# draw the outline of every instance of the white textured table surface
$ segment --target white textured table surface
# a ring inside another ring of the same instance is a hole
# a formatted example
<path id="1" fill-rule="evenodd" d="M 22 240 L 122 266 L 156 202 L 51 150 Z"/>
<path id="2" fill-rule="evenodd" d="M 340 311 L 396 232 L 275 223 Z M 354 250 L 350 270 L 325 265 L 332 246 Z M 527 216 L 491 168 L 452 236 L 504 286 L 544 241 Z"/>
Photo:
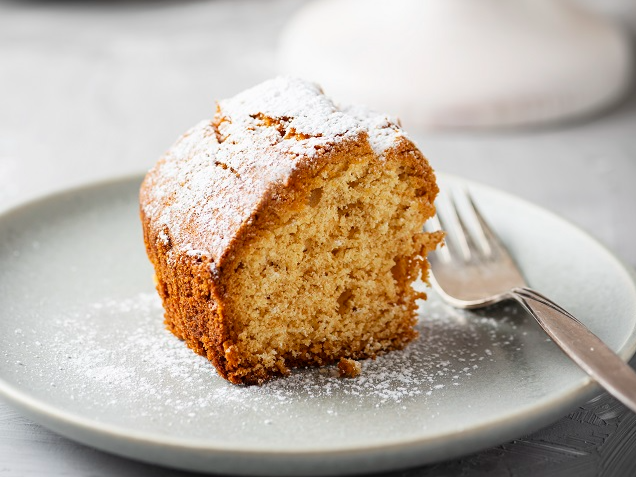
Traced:
<path id="1" fill-rule="evenodd" d="M 214 99 L 228 96 L 275 74 L 275 43 L 281 26 L 299 4 L 291 0 L 268 1 L 51 3 L 45 2 L 8 2 L 0 4 L 0 211 L 38 195 L 88 181 L 146 170 L 180 133 L 200 119 L 212 116 Z M 562 215 L 600 239 L 634 267 L 636 261 L 636 93 L 622 104 L 600 116 L 575 124 L 533 131 L 479 134 L 446 133 L 417 136 L 418 143 L 435 168 L 511 191 Z M 636 417 L 605 394 L 545 430 L 468 458 L 404 472 L 398 475 L 526 475 L 551 472 L 557 475 L 636 475 Z M 111 456 L 64 439 L 27 420 L 0 401 L 0 475 L 51 475 L 82 476 L 183 475 L 175 472 Z"/>

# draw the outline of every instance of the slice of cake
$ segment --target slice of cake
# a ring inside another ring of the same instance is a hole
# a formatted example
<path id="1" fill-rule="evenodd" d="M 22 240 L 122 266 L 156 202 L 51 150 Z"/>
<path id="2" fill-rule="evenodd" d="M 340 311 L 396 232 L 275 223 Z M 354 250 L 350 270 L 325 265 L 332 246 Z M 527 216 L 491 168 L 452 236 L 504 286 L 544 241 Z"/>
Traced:
<path id="1" fill-rule="evenodd" d="M 427 275 L 426 253 L 436 246 L 441 236 L 422 232 L 424 221 L 434 214 L 433 202 L 438 190 L 430 165 L 397 124 L 387 117 L 358 108 L 339 108 L 314 84 L 291 78 L 276 78 L 219 103 L 214 119 L 203 121 L 182 136 L 146 176 L 140 191 L 141 215 L 147 252 L 156 272 L 157 289 L 164 303 L 166 327 L 196 352 L 208 358 L 223 377 L 234 383 L 261 383 L 274 376 L 287 374 L 292 367 L 332 364 L 341 360 L 366 358 L 401 348 L 416 337 L 415 299 L 424 297 L 410 286 L 414 280 Z"/>

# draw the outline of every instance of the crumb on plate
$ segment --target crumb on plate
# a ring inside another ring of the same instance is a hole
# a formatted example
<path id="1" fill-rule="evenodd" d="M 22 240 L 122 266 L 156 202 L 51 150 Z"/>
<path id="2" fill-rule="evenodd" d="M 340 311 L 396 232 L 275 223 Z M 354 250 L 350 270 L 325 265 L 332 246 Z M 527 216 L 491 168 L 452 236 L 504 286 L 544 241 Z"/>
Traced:
<path id="1" fill-rule="evenodd" d="M 341 358 L 337 365 L 338 367 L 340 377 L 353 378 L 357 377 L 361 372 L 361 364 L 357 361 L 352 359 L 346 358 Z"/>

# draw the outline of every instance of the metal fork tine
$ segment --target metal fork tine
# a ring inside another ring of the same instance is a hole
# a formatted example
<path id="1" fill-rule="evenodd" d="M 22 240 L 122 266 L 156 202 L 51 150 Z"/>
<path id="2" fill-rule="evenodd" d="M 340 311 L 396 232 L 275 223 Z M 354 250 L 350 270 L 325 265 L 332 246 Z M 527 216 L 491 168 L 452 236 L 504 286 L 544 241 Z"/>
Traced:
<path id="1" fill-rule="evenodd" d="M 462 190 L 468 204 L 468 213 L 472 214 L 473 222 L 476 226 L 473 228 L 474 238 L 478 245 L 484 257 L 489 258 L 493 256 L 493 249 L 491 242 L 488 238 L 486 230 L 490 231 L 491 237 L 493 233 L 488 227 L 479 211 L 478 211 L 473 199 L 468 189 L 464 187 Z"/>
<path id="2" fill-rule="evenodd" d="M 466 262 L 470 261 L 472 255 L 466 228 L 465 227 L 459 215 L 456 203 L 453 197 L 451 195 L 448 200 L 449 205 L 443 213 L 439 215 L 445 231 L 447 231 L 447 243 L 452 243 L 459 251 Z M 452 227 L 444 217 L 444 213 L 445 214 L 450 217 L 453 223 Z"/>
<path id="3" fill-rule="evenodd" d="M 437 214 L 436 214 L 428 220 L 425 226 L 427 231 L 432 232 L 438 231 L 445 230 L 442 226 Z M 439 247 L 436 251 L 437 254 L 442 261 L 447 263 L 452 261 L 452 257 L 448 246 L 444 244 L 443 246 Z"/>
<path id="4" fill-rule="evenodd" d="M 440 230 L 445 231 L 446 235 L 444 241 L 446 247 L 441 247 L 447 249 L 448 256 L 452 262 L 457 251 L 454 242 L 450 239 L 449 226 L 444 216 L 443 212 L 440 212 L 439 206 L 436 217 L 440 225 Z"/>
<path id="5" fill-rule="evenodd" d="M 476 245 L 473 234 L 464 219 L 463 215 L 460 210 L 458 199 L 458 193 L 454 193 L 452 197 L 452 202 L 455 212 L 462 237 L 462 241 L 465 243 L 469 253 L 467 260 L 474 257 L 482 258 L 484 252 Z M 462 190 L 462 195 L 466 195 L 466 191 Z"/>
<path id="6" fill-rule="evenodd" d="M 508 254 L 508 253 L 504 246 L 500 241 L 497 236 L 492 230 L 477 207 L 470 192 L 466 189 L 465 193 L 472 212 L 473 212 L 479 226 L 477 228 L 477 232 L 480 237 L 478 239 L 486 256 L 490 257 L 496 254 Z"/>

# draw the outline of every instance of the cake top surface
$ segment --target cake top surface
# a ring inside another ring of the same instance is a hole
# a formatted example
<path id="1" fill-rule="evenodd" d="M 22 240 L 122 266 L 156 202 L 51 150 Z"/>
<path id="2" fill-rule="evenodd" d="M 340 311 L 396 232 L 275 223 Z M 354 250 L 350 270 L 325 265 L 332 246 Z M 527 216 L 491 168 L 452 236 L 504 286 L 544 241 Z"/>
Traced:
<path id="1" fill-rule="evenodd" d="M 231 124 L 222 123 L 219 128 L 224 136 L 234 133 L 246 148 L 256 144 L 249 135 L 243 134 L 243 130 L 249 130 L 265 125 L 275 125 L 283 140 L 275 138 L 281 149 L 307 156 L 315 155 L 320 149 L 320 145 L 338 142 L 339 138 L 356 136 L 363 130 L 368 134 L 370 143 L 376 153 L 380 155 L 393 144 L 397 137 L 404 134 L 395 120 L 385 115 L 376 113 L 362 106 L 351 106 L 340 108 L 324 94 L 318 85 L 297 78 L 287 77 L 279 77 L 260 84 L 237 95 L 232 98 L 220 101 L 218 105 L 223 117 L 231 118 Z"/>
<path id="2" fill-rule="evenodd" d="M 205 255 L 217 263 L 240 228 L 251 220 L 252 214 L 272 186 L 286 184 L 294 170 L 317 159 L 338 143 L 367 136 L 370 146 L 381 158 L 404 134 L 395 120 L 362 107 L 338 108 L 315 84 L 295 78 L 280 77 L 265 82 L 228 99 L 219 102 L 214 120 L 204 120 L 185 133 L 148 174 L 142 187 L 141 200 L 144 213 L 159 231 L 160 240 L 171 241 L 173 249 L 195 255 Z"/>

